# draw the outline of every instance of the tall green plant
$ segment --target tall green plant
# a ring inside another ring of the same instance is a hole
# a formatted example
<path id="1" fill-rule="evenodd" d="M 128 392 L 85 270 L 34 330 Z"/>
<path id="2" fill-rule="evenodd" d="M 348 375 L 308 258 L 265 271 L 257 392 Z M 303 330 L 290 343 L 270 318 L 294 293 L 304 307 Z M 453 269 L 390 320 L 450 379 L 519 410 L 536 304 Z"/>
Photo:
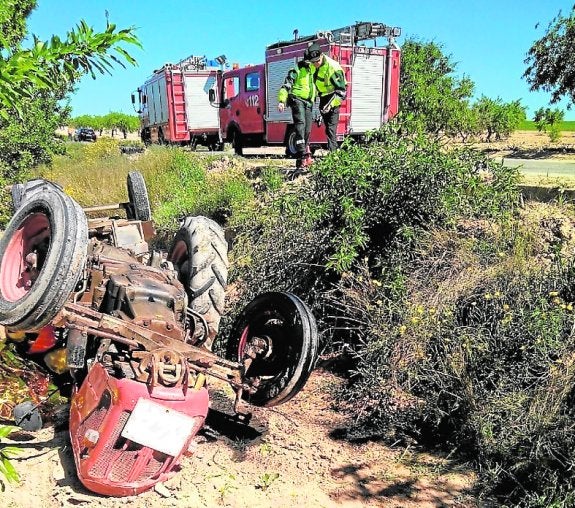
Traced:
<path id="1" fill-rule="evenodd" d="M 19 476 L 12 463 L 11 464 L 11 459 L 15 456 L 20 453 L 20 449 L 14 446 L 7 446 L 1 443 L 2 439 L 8 437 L 16 428 L 12 426 L 0 426 L 0 475 L 2 475 L 6 481 L 16 483 L 19 481 Z M 2 480 L 0 479 L 1 490 L 5 490 L 5 486 Z"/>
<path id="2" fill-rule="evenodd" d="M 115 66 L 135 65 L 135 59 L 126 51 L 125 46 L 141 47 L 133 28 L 119 29 L 107 20 L 105 29 L 98 33 L 83 20 L 63 38 L 54 35 L 49 41 L 41 41 L 32 35 L 30 45 L 26 47 L 27 30 L 26 20 L 36 6 L 37 1 L 27 0 L 0 1 L 0 185 L 26 179 L 31 169 L 38 164 L 49 161 L 53 154 L 61 151 L 61 145 L 54 135 L 55 127 L 64 124 L 70 110 L 61 103 L 72 90 L 75 83 L 86 73 L 94 77 L 100 73 L 110 73 Z"/>

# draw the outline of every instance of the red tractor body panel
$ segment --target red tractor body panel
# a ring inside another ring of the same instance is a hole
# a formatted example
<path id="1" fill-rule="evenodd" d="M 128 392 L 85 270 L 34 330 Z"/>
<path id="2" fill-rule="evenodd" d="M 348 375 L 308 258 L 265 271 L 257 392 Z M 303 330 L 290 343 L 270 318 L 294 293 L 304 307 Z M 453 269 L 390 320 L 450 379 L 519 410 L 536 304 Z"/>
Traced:
<path id="1" fill-rule="evenodd" d="M 147 384 L 133 380 L 113 378 L 100 363 L 95 363 L 90 370 L 87 377 L 72 398 L 70 414 L 70 434 L 79 478 L 86 488 L 103 495 L 120 496 L 136 495 L 150 488 L 159 481 L 164 481 L 171 477 L 194 436 L 202 426 L 208 411 L 208 393 L 205 387 L 198 390 L 191 388 L 184 394 L 181 387 L 168 388 L 160 386 L 158 391 L 150 392 Z M 149 437 L 141 440 L 147 443 L 136 442 L 128 437 L 128 426 L 134 419 L 136 405 L 149 400 L 165 410 L 166 418 L 159 418 L 155 424 L 152 416 L 148 416 L 143 424 Z M 176 450 L 165 450 L 165 441 L 176 433 L 180 433 L 174 443 Z M 146 447 L 149 438 L 155 443 Z"/>

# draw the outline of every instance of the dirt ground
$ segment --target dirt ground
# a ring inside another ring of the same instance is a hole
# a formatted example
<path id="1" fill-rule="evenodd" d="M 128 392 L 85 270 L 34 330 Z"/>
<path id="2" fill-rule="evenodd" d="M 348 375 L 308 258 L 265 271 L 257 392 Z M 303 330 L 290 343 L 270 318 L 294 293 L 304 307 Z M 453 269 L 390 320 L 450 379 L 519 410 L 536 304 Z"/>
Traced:
<path id="1" fill-rule="evenodd" d="M 137 507 L 167 506 L 182 507 L 208 507 L 219 506 L 260 508 L 269 507 L 356 507 L 363 506 L 420 508 L 449 506 L 466 507 L 478 506 L 471 493 L 475 476 L 469 469 L 443 458 L 409 448 L 387 446 L 380 442 L 351 443 L 337 438 L 338 430 L 352 424 L 331 407 L 332 390 L 340 381 L 335 375 L 317 369 L 301 393 L 289 402 L 274 409 L 255 409 L 250 426 L 241 425 L 230 420 L 231 404 L 230 391 L 223 385 L 212 387 L 212 405 L 207 424 L 198 437 L 198 446 L 194 457 L 185 459 L 179 473 L 159 489 L 125 499 L 107 498 L 90 493 L 77 480 L 66 428 L 49 427 L 35 434 L 22 433 L 16 437 L 24 453 L 13 463 L 21 476 L 21 484 L 9 485 L 2 495 L 2 507 L 7 508 L 93 506 L 113 508 L 127 505 Z"/>
<path id="2" fill-rule="evenodd" d="M 575 159 L 575 132 L 562 132 L 558 141 L 552 143 L 547 134 L 536 131 L 516 131 L 506 139 L 489 143 L 476 143 L 478 149 L 485 150 L 492 154 L 497 156 L 523 158 Z"/>
<path id="3" fill-rule="evenodd" d="M 415 447 L 391 446 L 382 442 L 350 442 L 340 438 L 341 430 L 354 424 L 332 407 L 333 390 L 342 380 L 322 369 L 315 371 L 302 392 L 288 403 L 273 409 L 255 409 L 249 427 L 230 420 L 232 403 L 230 387 L 219 384 L 211 385 L 212 406 L 205 426 L 198 436 L 196 455 L 184 460 L 180 471 L 170 481 L 154 490 L 129 499 L 106 498 L 87 491 L 77 479 L 67 431 L 65 412 L 61 424 L 45 428 L 33 434 L 23 432 L 12 436 L 23 452 L 13 463 L 21 477 L 20 484 L 8 484 L 1 495 L 1 506 L 6 508 L 94 506 L 110 508 L 128 505 L 135 507 L 171 506 L 178 507 L 206 507 L 221 506 L 258 508 L 271 507 L 357 507 L 362 506 L 420 508 L 443 507 L 474 507 L 480 504 L 473 494 L 475 475 L 471 468 L 440 456 L 423 452 Z M 519 132 L 506 140 L 488 145 L 492 153 L 538 154 L 552 158 L 561 157 L 575 158 L 575 133 L 565 134 L 557 145 L 550 144 L 547 136 L 536 132 Z"/>

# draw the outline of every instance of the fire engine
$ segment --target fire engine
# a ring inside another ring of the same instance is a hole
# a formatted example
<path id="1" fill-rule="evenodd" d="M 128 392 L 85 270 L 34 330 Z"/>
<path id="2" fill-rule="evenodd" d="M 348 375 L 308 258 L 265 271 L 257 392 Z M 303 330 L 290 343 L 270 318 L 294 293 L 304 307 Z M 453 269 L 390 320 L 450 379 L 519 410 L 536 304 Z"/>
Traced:
<path id="1" fill-rule="evenodd" d="M 164 143 L 188 145 L 194 148 L 200 143 L 212 149 L 220 149 L 224 146 L 220 143 L 218 110 L 208 101 L 208 92 L 216 86 L 218 75 L 226 61 L 223 55 L 213 60 L 208 60 L 203 56 L 190 56 L 175 64 L 167 63 L 159 69 L 141 86 L 137 90 L 141 128 L 141 138 L 144 143 Z M 136 95 L 132 94 L 132 105 L 136 104 Z"/>
<path id="2" fill-rule="evenodd" d="M 289 108 L 280 113 L 277 109 L 277 94 L 288 72 L 302 57 L 307 47 L 316 40 L 324 53 L 341 64 L 348 83 L 347 98 L 341 106 L 337 135 L 339 142 L 346 136 L 361 137 L 368 131 L 379 128 L 397 113 L 398 107 L 400 61 L 400 49 L 394 40 L 402 33 L 400 28 L 372 22 L 360 22 L 353 25 L 329 31 L 321 31 L 309 36 L 299 37 L 296 30 L 292 40 L 274 43 L 266 48 L 264 64 L 235 68 L 222 73 L 218 90 L 212 89 L 209 93 L 211 103 L 219 105 L 219 124 L 221 141 L 230 141 L 237 155 L 242 155 L 244 147 L 256 147 L 266 145 L 284 145 L 288 156 L 295 155 L 295 133 L 291 112 Z M 311 150 L 320 147 L 327 142 L 317 103 L 314 108 L 315 121 L 310 138 Z M 379 38 L 387 38 L 387 43 L 382 46 L 377 44 Z"/>

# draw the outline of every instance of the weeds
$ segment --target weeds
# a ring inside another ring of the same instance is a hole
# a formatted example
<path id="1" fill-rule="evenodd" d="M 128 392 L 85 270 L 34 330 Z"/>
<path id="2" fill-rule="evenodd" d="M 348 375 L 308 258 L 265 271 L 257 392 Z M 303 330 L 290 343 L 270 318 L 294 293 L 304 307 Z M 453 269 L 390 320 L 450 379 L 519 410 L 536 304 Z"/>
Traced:
<path id="1" fill-rule="evenodd" d="M 279 473 L 264 473 L 260 478 L 258 483 L 256 484 L 256 488 L 261 490 L 265 492 L 272 484 L 275 481 L 280 477 Z"/>
<path id="2" fill-rule="evenodd" d="M 22 451 L 14 446 L 7 446 L 1 443 L 1 440 L 9 436 L 16 428 L 12 426 L 0 426 L 0 473 L 7 482 L 18 483 L 20 479 L 18 474 L 11 462 L 10 459 Z M 0 479 L 1 491 L 5 490 L 5 483 Z"/>

